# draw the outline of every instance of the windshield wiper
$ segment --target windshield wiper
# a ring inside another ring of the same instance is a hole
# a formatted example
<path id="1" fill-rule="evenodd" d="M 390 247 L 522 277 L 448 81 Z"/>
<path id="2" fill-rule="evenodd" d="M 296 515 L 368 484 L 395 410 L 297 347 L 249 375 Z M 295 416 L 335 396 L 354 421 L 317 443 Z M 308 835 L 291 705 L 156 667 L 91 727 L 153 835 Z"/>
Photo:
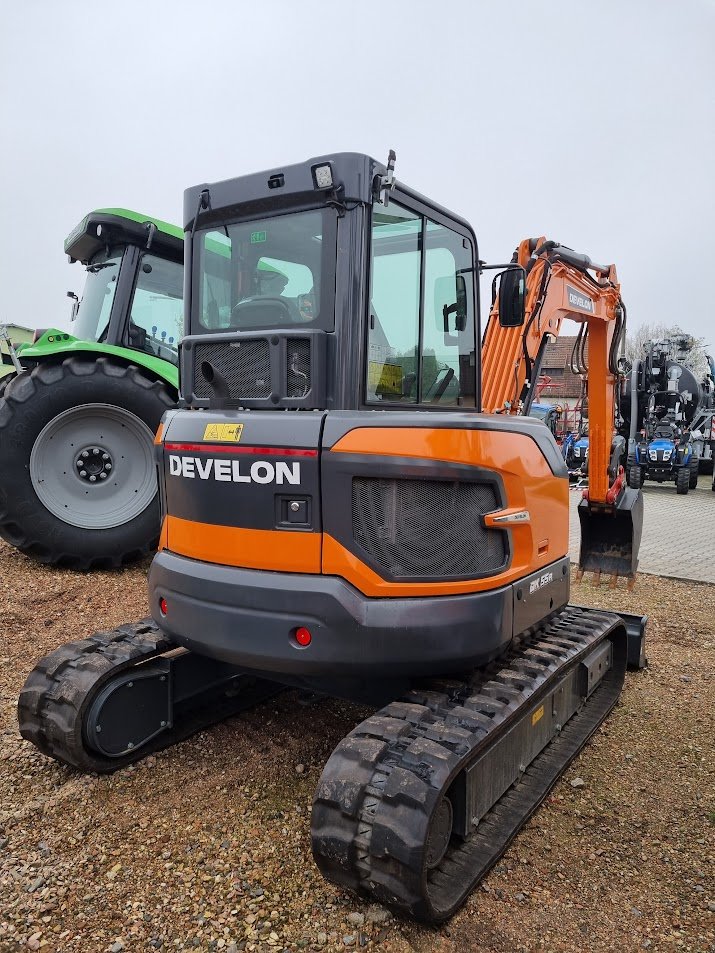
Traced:
<path id="1" fill-rule="evenodd" d="M 106 267 L 111 267 L 116 266 L 117 263 L 114 261 L 108 261 L 88 265 L 86 269 L 88 272 L 95 273 Z"/>

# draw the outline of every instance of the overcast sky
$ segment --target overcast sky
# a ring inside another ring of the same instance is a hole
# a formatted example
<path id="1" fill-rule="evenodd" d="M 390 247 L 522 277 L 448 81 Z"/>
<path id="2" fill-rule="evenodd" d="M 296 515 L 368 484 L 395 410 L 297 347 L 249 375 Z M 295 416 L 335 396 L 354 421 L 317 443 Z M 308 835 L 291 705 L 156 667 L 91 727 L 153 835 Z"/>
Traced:
<path id="1" fill-rule="evenodd" d="M 63 255 L 63 239 L 89 209 L 121 205 L 181 224 L 183 188 L 343 150 L 362 151 L 384 160 L 390 147 L 397 151 L 397 177 L 472 221 L 484 259 L 503 262 L 522 237 L 546 235 L 605 263 L 616 262 L 631 327 L 646 322 L 676 323 L 714 346 L 712 235 L 715 215 L 715 1 L 704 0 L 596 0 L 541 4 L 510 0 L 388 0 L 373 4 L 325 0 L 124 0 L 114 3 L 27 0 L 0 4 L 0 180 L 3 227 L 0 233 L 0 321 L 36 326 L 68 325 L 67 289 L 81 290 L 84 274 Z"/>

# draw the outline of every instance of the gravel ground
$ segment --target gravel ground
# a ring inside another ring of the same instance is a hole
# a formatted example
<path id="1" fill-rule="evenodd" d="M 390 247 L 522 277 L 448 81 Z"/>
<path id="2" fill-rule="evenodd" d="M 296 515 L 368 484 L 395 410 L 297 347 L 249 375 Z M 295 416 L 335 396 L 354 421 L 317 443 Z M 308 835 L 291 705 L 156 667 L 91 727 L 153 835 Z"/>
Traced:
<path id="1" fill-rule="evenodd" d="M 642 576 L 633 594 L 575 583 L 574 602 L 649 612 L 649 670 L 629 675 L 620 705 L 459 915 L 438 932 L 404 922 L 325 883 L 314 868 L 309 845 L 309 806 L 324 760 L 363 712 L 346 704 L 329 701 L 303 708 L 292 692 L 110 777 L 81 776 L 42 757 L 18 737 L 14 703 L 25 676 L 37 658 L 64 642 L 146 614 L 143 565 L 115 574 L 82 575 L 38 567 L 0 542 L 0 773 L 0 950 L 93 951 L 185 950 L 272 951 L 376 949 L 398 953 L 550 951 L 715 950 L 715 811 L 713 754 L 715 697 L 715 587 Z"/>

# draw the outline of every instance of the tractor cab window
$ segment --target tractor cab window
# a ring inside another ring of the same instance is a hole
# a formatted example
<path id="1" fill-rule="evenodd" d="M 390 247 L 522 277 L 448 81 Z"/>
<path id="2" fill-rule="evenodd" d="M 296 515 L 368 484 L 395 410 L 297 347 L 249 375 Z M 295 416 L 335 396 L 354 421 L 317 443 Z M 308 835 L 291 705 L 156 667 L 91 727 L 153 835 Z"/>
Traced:
<path id="1" fill-rule="evenodd" d="M 373 206 L 366 394 L 367 402 L 428 404 L 438 406 L 475 406 L 475 383 L 476 379 L 473 282 L 471 244 L 463 236 L 444 226 L 392 203 L 386 208 L 377 203 Z"/>
<path id="2" fill-rule="evenodd" d="M 183 332 L 183 268 L 181 264 L 149 254 L 144 254 L 139 265 L 128 326 L 128 346 L 170 361 L 178 364 L 178 344 Z"/>
<path id="3" fill-rule="evenodd" d="M 322 209 L 227 225 L 197 234 L 198 264 L 194 286 L 197 290 L 199 331 L 259 330 L 268 328 L 313 327 L 332 330 L 335 324 L 333 312 L 336 246 L 336 215 L 332 209 Z"/>
<path id="4" fill-rule="evenodd" d="M 98 254 L 87 267 L 87 275 L 83 292 L 76 317 L 71 328 L 71 333 L 77 338 L 90 341 L 105 341 L 124 249 L 120 247 Z"/>

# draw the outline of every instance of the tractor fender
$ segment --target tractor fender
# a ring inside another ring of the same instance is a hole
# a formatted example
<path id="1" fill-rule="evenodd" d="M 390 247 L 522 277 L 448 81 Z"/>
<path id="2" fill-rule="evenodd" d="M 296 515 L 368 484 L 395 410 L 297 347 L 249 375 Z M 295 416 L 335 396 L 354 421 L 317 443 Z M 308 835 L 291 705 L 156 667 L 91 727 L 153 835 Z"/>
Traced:
<path id="1" fill-rule="evenodd" d="M 34 343 L 23 348 L 21 355 L 22 362 L 35 364 L 50 360 L 60 360 L 73 355 L 95 355 L 99 357 L 107 357 L 123 366 L 135 365 L 143 369 L 153 379 L 161 381 L 168 385 L 178 398 L 178 368 L 167 360 L 130 348 L 79 339 L 64 331 L 50 328 Z"/>

